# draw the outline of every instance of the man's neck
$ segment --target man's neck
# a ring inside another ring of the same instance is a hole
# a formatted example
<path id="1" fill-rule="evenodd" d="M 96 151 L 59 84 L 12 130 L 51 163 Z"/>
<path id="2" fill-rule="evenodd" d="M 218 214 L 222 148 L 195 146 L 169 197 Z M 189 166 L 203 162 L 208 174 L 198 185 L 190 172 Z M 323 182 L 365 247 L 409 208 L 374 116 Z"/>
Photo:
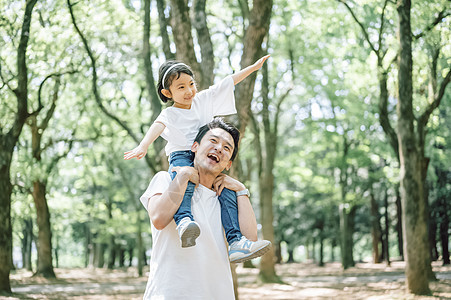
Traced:
<path id="1" fill-rule="evenodd" d="M 216 180 L 217 175 L 209 173 L 199 172 L 199 183 L 204 186 L 210 189 L 212 189 L 215 178 Z"/>

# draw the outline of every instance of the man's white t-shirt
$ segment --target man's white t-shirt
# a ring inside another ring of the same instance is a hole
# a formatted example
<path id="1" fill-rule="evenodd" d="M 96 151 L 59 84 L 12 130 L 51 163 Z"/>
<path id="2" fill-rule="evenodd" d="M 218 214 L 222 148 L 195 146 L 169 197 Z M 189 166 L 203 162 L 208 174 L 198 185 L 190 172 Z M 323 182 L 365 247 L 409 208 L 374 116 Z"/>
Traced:
<path id="1" fill-rule="evenodd" d="M 190 150 L 196 136 L 200 127 L 210 122 L 216 116 L 236 114 L 234 91 L 234 82 L 232 76 L 227 76 L 218 83 L 196 94 L 194 98 L 190 109 L 184 109 L 173 107 L 169 107 L 163 110 L 155 121 L 163 123 L 166 127 L 161 136 L 168 142 L 165 148 L 166 156 L 175 151 Z"/>
<path id="2" fill-rule="evenodd" d="M 195 190 L 192 200 L 192 213 L 201 230 L 201 234 L 196 240 L 196 245 L 188 248 L 182 248 L 174 219 L 162 230 L 157 230 L 152 224 L 151 228 L 152 232 L 153 246 L 151 255 L 149 276 L 144 298 L 146 300 L 177 300 L 181 299 L 204 300 L 234 300 L 234 294 L 231 270 L 228 257 L 228 253 L 221 222 L 220 205 L 215 192 L 200 184 Z M 165 192 L 172 181 L 168 172 L 159 172 L 154 176 L 145 192 L 140 199 L 146 210 L 148 205 L 148 199 L 154 195 Z"/>

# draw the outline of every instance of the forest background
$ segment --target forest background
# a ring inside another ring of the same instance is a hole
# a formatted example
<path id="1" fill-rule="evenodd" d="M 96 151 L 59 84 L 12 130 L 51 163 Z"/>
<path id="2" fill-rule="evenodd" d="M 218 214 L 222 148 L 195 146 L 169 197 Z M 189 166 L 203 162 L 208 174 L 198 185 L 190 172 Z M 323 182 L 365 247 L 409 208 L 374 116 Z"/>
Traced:
<path id="1" fill-rule="evenodd" d="M 151 147 L 145 160 L 123 161 L 123 152 L 137 145 L 154 119 L 164 107 L 157 96 L 155 87 L 159 65 L 167 59 L 178 59 L 192 66 L 200 90 L 269 53 L 271 57 L 262 70 L 235 87 L 238 114 L 234 119 L 244 136 L 232 173 L 250 188 L 262 235 L 274 243 L 274 250 L 259 261 L 260 277 L 263 281 L 278 281 L 274 263 L 313 259 L 321 266 L 327 261 L 340 261 L 345 269 L 362 260 L 383 261 L 406 260 L 407 290 L 416 294 L 428 294 L 434 259 L 449 265 L 449 226 L 451 190 L 450 131 L 451 98 L 449 91 L 451 52 L 450 1 L 366 0 L 309 1 L 299 0 L 212 1 L 198 0 L 20 1 L 0 0 L 0 253 L 0 291 L 10 291 L 9 273 L 15 268 L 25 268 L 45 277 L 55 277 L 54 268 L 87 266 L 112 268 L 135 264 L 140 272 L 149 259 L 151 240 L 148 218 L 138 199 L 155 173 L 167 169 L 167 160 L 163 153 L 164 141 L 160 139 Z"/>

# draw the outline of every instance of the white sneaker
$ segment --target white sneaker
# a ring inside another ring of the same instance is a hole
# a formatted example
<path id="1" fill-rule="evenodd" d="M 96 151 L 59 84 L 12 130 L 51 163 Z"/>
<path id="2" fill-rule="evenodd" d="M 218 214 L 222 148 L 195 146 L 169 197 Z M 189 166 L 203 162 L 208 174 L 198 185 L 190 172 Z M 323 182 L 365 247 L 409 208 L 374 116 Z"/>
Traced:
<path id="1" fill-rule="evenodd" d="M 264 240 L 254 242 L 249 240 L 245 236 L 241 236 L 243 237 L 238 241 L 236 241 L 229 245 L 229 259 L 231 263 L 238 263 L 262 256 L 270 249 L 271 242 Z"/>
<path id="2" fill-rule="evenodd" d="M 177 227 L 178 233 L 182 243 L 183 248 L 187 247 L 191 247 L 196 245 L 196 239 L 200 234 L 200 228 L 197 222 L 193 221 L 188 217 L 186 217 L 182 219 Z"/>

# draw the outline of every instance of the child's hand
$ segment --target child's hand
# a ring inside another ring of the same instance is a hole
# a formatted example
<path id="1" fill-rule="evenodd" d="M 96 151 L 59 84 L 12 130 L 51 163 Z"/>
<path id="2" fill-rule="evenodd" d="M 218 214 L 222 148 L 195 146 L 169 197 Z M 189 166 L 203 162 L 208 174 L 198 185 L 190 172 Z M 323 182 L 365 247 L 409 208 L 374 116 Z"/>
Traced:
<path id="1" fill-rule="evenodd" d="M 135 157 L 139 160 L 145 156 L 147 152 L 147 149 L 145 149 L 140 145 L 138 146 L 132 150 L 128 151 L 124 153 L 124 159 L 127 160 L 131 159 Z"/>
<path id="2" fill-rule="evenodd" d="M 213 190 L 216 191 L 217 195 L 219 196 L 224 188 L 228 188 L 228 189 L 236 192 L 239 191 L 243 190 L 246 188 L 242 183 L 235 179 L 229 176 L 222 173 L 220 173 L 216 178 L 214 181 L 213 186 Z"/>
<path id="3" fill-rule="evenodd" d="M 263 57 L 256 61 L 253 66 L 254 66 L 255 70 L 257 70 L 261 68 L 266 60 L 271 56 L 269 55 L 267 55 Z"/>
<path id="4" fill-rule="evenodd" d="M 199 175 L 198 170 L 193 167 L 185 166 L 181 167 L 177 166 L 174 166 L 171 171 L 177 173 L 176 177 L 177 176 L 181 176 L 182 180 L 187 180 L 195 184 L 195 187 L 197 187 L 199 183 Z"/>

